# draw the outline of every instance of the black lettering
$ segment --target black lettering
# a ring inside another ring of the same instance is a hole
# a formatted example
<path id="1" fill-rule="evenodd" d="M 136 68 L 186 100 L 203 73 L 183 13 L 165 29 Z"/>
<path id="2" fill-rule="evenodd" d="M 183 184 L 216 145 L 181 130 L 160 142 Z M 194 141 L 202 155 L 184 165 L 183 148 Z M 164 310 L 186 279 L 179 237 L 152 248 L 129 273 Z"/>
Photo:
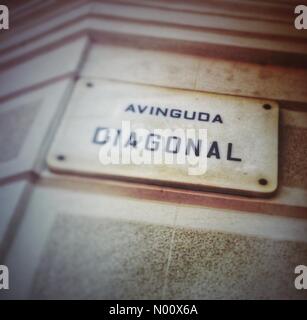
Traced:
<path id="1" fill-rule="evenodd" d="M 155 151 L 157 150 L 159 146 L 159 142 L 157 141 L 158 140 L 160 140 L 161 136 L 160 135 L 152 134 L 154 133 L 150 134 L 147 137 L 145 145 L 145 149 L 149 150 L 150 151 Z M 151 138 L 156 138 L 158 139 L 156 140 L 154 140 Z"/>
<path id="2" fill-rule="evenodd" d="M 118 143 L 118 141 L 120 137 L 121 133 L 121 129 L 117 129 L 116 132 L 116 134 L 113 144 L 115 147 Z"/>
<path id="3" fill-rule="evenodd" d="M 130 111 L 135 112 L 134 106 L 135 105 L 131 104 L 126 108 L 125 112 Z"/>
<path id="4" fill-rule="evenodd" d="M 181 139 L 180 138 L 175 136 L 170 136 L 172 137 L 168 137 L 166 147 L 166 152 L 173 153 L 178 153 L 181 142 Z M 177 140 L 177 142 L 175 146 L 176 148 L 172 150 L 171 150 L 170 146 L 172 141 Z"/>
<path id="5" fill-rule="evenodd" d="M 191 154 L 190 153 L 191 148 L 195 149 L 194 150 L 194 155 L 198 157 L 200 153 L 201 142 L 202 141 L 198 139 L 197 142 L 197 146 L 192 139 L 188 139 L 187 143 L 186 154 L 187 155 Z"/>
<path id="6" fill-rule="evenodd" d="M 110 138 L 109 133 L 109 129 L 104 127 L 98 127 L 95 132 L 94 136 L 93 141 L 94 144 L 98 144 L 102 145 L 106 144 L 109 140 Z"/>
<path id="7" fill-rule="evenodd" d="M 180 118 L 181 116 L 181 110 L 175 109 L 171 109 L 170 116 L 173 118 Z"/>
<path id="8" fill-rule="evenodd" d="M 198 116 L 198 120 L 201 121 L 209 121 L 210 117 L 211 116 L 207 113 L 200 112 Z"/>
<path id="9" fill-rule="evenodd" d="M 232 157 L 232 148 L 233 144 L 232 143 L 228 143 L 227 154 L 227 160 L 234 161 L 242 161 L 242 159 L 238 158 Z"/>
<path id="10" fill-rule="evenodd" d="M 185 111 L 184 114 L 184 118 L 190 120 L 194 120 L 196 115 L 196 112 L 194 112 L 192 113 L 192 117 L 188 117 L 188 111 Z"/>
<path id="11" fill-rule="evenodd" d="M 157 106 L 156 112 L 156 116 L 158 116 L 160 112 L 163 116 L 167 116 L 168 111 L 167 107 L 166 109 L 162 109 L 158 107 Z"/>
<path id="12" fill-rule="evenodd" d="M 223 123 L 223 122 L 221 117 L 218 113 L 214 118 L 212 122 L 215 123 L 213 122 L 218 122 Z"/>
<path id="13" fill-rule="evenodd" d="M 136 133 L 135 132 L 131 132 L 130 136 L 126 143 L 125 147 L 128 147 L 126 146 L 130 145 L 134 147 L 138 146 L 137 145 Z"/>
<path id="14" fill-rule="evenodd" d="M 217 157 L 216 158 L 216 159 L 220 159 L 220 154 L 218 144 L 216 141 L 214 141 L 211 146 L 207 155 L 207 158 L 209 158 L 213 156 Z"/>
<path id="15" fill-rule="evenodd" d="M 140 112 L 141 114 L 149 107 L 145 106 L 142 108 L 142 106 L 138 105 L 139 114 Z"/>

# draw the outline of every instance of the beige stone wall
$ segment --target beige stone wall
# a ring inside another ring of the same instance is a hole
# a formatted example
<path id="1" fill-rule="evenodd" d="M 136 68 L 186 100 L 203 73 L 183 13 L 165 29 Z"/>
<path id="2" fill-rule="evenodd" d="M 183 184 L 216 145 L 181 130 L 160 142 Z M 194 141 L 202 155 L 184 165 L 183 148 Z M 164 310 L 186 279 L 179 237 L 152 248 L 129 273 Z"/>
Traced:
<path id="1" fill-rule="evenodd" d="M 307 164 L 306 160 L 307 122 L 306 110 L 307 96 L 307 52 L 306 33 L 297 31 L 293 26 L 293 4 L 285 2 L 281 5 L 273 2 L 232 0 L 206 1 L 146 1 L 136 0 L 114 1 L 67 1 L 50 1 L 12 10 L 11 22 L 14 27 L 0 35 L 0 263 L 9 265 L 11 289 L 3 295 L 8 298 L 167 298 L 174 299 L 307 298 L 306 292 L 294 289 L 294 266 L 307 263 Z M 51 172 L 46 163 L 47 154 L 79 77 L 90 79 L 104 79 L 171 88 L 274 100 L 280 104 L 279 170 L 279 188 L 271 198 L 252 198 L 227 194 L 180 189 Z"/>

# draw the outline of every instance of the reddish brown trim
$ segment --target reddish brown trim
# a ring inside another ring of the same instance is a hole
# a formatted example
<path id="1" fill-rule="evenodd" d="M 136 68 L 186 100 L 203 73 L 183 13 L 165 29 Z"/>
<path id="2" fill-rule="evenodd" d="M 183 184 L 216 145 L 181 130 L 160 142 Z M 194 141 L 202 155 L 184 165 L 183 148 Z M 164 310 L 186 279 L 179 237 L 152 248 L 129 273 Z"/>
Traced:
<path id="1" fill-rule="evenodd" d="M 122 21 L 136 23 L 141 23 L 149 25 L 154 25 L 171 27 L 175 27 L 179 29 L 189 30 L 206 31 L 212 32 L 218 34 L 243 36 L 261 39 L 266 39 L 284 41 L 289 41 L 295 43 L 305 43 L 307 39 L 286 36 L 270 35 L 259 33 L 231 30 L 231 31 L 224 29 L 186 25 L 178 24 L 149 20 L 137 19 L 133 18 L 115 17 L 110 15 L 94 14 L 86 14 L 70 20 L 60 25 L 38 35 L 4 49 L 0 50 L 0 54 L 3 54 L 20 47 L 33 41 L 38 40 L 52 33 L 60 30 L 64 28 L 88 19 L 106 19 L 114 21 Z M 260 52 L 264 52 L 268 54 L 274 54 L 274 56 L 283 56 L 287 55 L 296 56 L 300 57 L 291 59 L 299 66 L 307 66 L 307 54 L 287 53 L 282 53 L 275 51 L 265 49 L 247 48 L 240 47 L 233 45 L 226 45 L 220 44 L 220 46 L 227 46 L 228 48 L 232 48 L 236 50 L 253 50 L 255 55 Z M 276 60 L 271 59 L 274 64 L 279 64 L 284 60 L 279 58 L 276 63 L 273 62 Z M 181 42 L 183 41 L 175 40 Z"/>
<path id="2" fill-rule="evenodd" d="M 303 207 L 278 203 L 271 200 L 277 200 L 278 194 L 270 199 L 259 198 L 259 199 L 242 196 L 216 193 L 212 192 L 198 191 L 194 191 L 186 189 L 178 189 L 170 187 L 162 187 L 153 185 L 122 181 L 120 180 L 113 180 L 105 178 L 91 178 L 85 175 L 65 174 L 52 174 L 51 178 L 49 177 L 41 177 L 40 183 L 53 187 L 70 188 L 70 183 L 84 191 L 93 193 L 99 190 L 104 193 L 121 196 L 133 197 L 138 199 L 167 202 L 175 204 L 178 206 L 187 205 L 199 206 L 203 207 L 238 211 L 243 212 L 266 214 L 270 215 L 291 217 L 307 219 L 307 207 Z"/>
<path id="3" fill-rule="evenodd" d="M 158 1 L 154 4 L 144 2 L 142 3 L 130 2 L 123 0 L 96 0 L 96 2 L 105 3 L 115 4 L 119 4 L 127 6 L 146 8 L 160 9 L 166 11 L 176 12 L 181 13 L 188 13 L 202 15 L 210 15 L 218 17 L 223 17 L 232 18 L 240 20 L 249 20 L 269 22 L 276 23 L 280 23 L 289 25 L 289 23 L 293 23 L 292 17 L 288 18 L 284 17 L 284 19 L 275 19 L 264 17 L 260 17 L 245 15 L 240 15 L 240 13 L 236 13 L 239 11 L 231 11 L 228 13 L 205 11 L 211 9 L 205 9 L 205 8 L 200 11 L 195 10 L 191 9 L 181 9 L 162 6 L 164 4 Z M 215 7 L 220 7 L 219 5 Z"/>

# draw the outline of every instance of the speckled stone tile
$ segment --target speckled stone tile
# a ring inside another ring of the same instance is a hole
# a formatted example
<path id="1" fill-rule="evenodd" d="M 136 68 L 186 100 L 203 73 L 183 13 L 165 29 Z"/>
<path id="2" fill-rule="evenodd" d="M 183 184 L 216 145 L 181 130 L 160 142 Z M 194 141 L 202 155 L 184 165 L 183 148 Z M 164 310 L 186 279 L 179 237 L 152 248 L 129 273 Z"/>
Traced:
<path id="1" fill-rule="evenodd" d="M 307 299 L 307 291 L 299 291 L 294 288 L 294 267 L 300 264 L 307 264 L 307 243 L 274 240 L 252 236 L 245 236 L 221 232 L 200 230 L 182 227 L 174 229 L 168 226 L 155 225 L 142 222 L 131 222 L 103 217 L 59 214 L 52 229 L 33 282 L 31 297 L 35 298 L 62 299 L 76 298 L 93 299 L 217 299 Z"/>
<path id="2" fill-rule="evenodd" d="M 178 228 L 175 233 L 172 249 L 171 260 L 165 290 L 164 298 L 169 299 L 272 299 L 290 299 L 294 298 L 307 299 L 307 290 L 295 290 L 294 285 L 295 276 L 294 271 L 295 265 L 306 264 L 307 260 L 307 244 L 283 241 L 276 241 L 268 239 L 209 231 L 200 231 Z"/>
<path id="3" fill-rule="evenodd" d="M 280 162 L 280 184 L 305 189 L 307 189 L 307 160 L 306 162 L 307 154 L 307 129 L 303 128 L 296 128 L 287 126 L 283 126 L 280 131 L 281 138 L 280 157 L 279 164 Z"/>
<path id="4" fill-rule="evenodd" d="M 35 105 L 24 106 L 0 113 L 0 151 L 1 149 L 0 158 L 0 163 L 9 161 L 17 157 L 21 149 L 29 131 L 34 120 L 38 109 L 38 104 L 33 104 Z"/>
<path id="5" fill-rule="evenodd" d="M 122 221 L 104 218 L 60 214 L 57 219 L 51 232 L 33 283 L 31 297 L 45 299 L 68 299 L 72 298 L 97 299 L 161 299 L 172 231 L 171 227 Z"/>

